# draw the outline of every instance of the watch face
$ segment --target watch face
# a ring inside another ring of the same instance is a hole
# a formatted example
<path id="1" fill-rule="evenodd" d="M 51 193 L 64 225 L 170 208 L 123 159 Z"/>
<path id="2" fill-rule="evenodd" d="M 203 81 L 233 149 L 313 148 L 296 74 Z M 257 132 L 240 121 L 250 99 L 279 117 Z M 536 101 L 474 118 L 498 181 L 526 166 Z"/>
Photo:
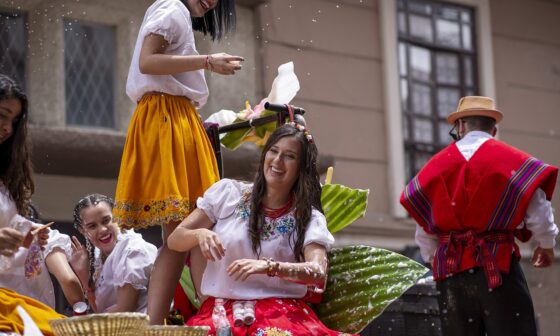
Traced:
<path id="1" fill-rule="evenodd" d="M 87 311 L 88 307 L 86 303 L 82 301 L 78 302 L 73 305 L 73 309 L 74 315 L 85 315 Z"/>

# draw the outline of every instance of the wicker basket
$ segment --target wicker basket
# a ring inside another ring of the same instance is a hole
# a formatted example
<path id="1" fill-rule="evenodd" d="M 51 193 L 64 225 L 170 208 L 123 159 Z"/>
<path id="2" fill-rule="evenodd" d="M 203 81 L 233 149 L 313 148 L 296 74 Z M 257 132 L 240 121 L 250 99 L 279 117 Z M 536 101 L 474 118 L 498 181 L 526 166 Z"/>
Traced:
<path id="1" fill-rule="evenodd" d="M 142 334 L 147 326 L 149 319 L 146 314 L 138 313 L 103 313 L 101 314 L 93 314 L 62 319 L 49 320 L 49 323 L 55 336 L 104 336 L 108 335 L 131 336 L 137 336 Z"/>
<path id="2" fill-rule="evenodd" d="M 207 326 L 175 326 L 171 325 L 169 326 L 148 326 L 144 332 L 144 336 L 206 336 L 211 328 Z"/>

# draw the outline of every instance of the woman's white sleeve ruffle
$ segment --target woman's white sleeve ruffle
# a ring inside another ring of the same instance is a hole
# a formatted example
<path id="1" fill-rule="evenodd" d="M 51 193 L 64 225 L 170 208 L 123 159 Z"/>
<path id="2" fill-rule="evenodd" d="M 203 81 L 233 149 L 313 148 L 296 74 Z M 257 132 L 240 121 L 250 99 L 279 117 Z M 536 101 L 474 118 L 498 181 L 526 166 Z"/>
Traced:
<path id="1" fill-rule="evenodd" d="M 214 224 L 220 219 L 226 218 L 232 214 L 238 205 L 244 184 L 235 180 L 227 179 L 222 179 L 211 186 L 204 194 L 205 195 L 197 200 L 197 207 L 205 212 L 205 213 Z"/>
<path id="2" fill-rule="evenodd" d="M 304 245 L 305 246 L 311 243 L 316 243 L 324 246 L 328 251 L 334 243 L 334 238 L 328 229 L 326 223 L 326 219 L 324 215 L 318 211 L 314 209 L 312 213 L 312 216 L 306 232 L 305 234 Z"/>
<path id="3" fill-rule="evenodd" d="M 177 6 L 171 5 L 169 6 L 156 8 L 154 11 L 152 11 L 146 19 L 143 29 L 141 33 L 144 37 L 152 33 L 160 35 L 170 44 L 174 43 L 182 32 L 181 31 L 190 27 L 185 27 L 185 23 L 184 10 L 180 10 Z"/>
<path id="4" fill-rule="evenodd" d="M 68 235 L 60 233 L 58 230 L 51 229 L 49 232 L 49 238 L 43 252 L 44 257 L 46 257 L 52 252 L 56 249 L 61 249 L 69 260 L 72 254 L 71 243 L 70 237 Z"/>
<path id="5" fill-rule="evenodd" d="M 138 290 L 147 290 L 150 276 L 156 256 L 156 248 L 152 245 L 144 242 L 145 246 L 136 246 L 132 248 L 127 248 L 124 254 L 120 256 L 119 262 L 117 263 L 114 276 L 114 285 L 117 287 L 121 287 L 127 284 L 131 285 Z"/>

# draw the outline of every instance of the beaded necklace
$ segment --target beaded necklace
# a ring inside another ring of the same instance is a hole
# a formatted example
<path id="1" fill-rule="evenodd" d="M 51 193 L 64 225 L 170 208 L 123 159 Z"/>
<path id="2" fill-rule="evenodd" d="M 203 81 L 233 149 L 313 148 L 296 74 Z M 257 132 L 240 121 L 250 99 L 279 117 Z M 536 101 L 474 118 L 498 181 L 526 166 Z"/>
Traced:
<path id="1" fill-rule="evenodd" d="M 290 210 L 293 204 L 293 195 L 291 195 L 288 201 L 285 205 L 280 208 L 276 209 L 269 208 L 267 207 L 263 207 L 263 211 L 265 216 L 271 219 L 276 219 L 288 213 Z"/>

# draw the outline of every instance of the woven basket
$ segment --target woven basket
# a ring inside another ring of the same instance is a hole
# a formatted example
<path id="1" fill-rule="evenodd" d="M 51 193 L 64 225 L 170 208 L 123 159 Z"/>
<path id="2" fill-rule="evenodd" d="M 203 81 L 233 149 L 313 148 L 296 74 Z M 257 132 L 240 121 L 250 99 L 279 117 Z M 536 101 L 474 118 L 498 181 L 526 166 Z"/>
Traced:
<path id="1" fill-rule="evenodd" d="M 137 336 L 142 334 L 147 326 L 149 319 L 146 314 L 138 313 L 104 313 L 100 314 L 93 314 L 62 319 L 48 320 L 55 336 L 104 336 L 108 335 L 131 336 Z"/>
<path id="2" fill-rule="evenodd" d="M 144 332 L 144 336 L 206 336 L 211 328 L 207 326 L 175 326 L 171 325 L 169 326 L 148 326 Z"/>

